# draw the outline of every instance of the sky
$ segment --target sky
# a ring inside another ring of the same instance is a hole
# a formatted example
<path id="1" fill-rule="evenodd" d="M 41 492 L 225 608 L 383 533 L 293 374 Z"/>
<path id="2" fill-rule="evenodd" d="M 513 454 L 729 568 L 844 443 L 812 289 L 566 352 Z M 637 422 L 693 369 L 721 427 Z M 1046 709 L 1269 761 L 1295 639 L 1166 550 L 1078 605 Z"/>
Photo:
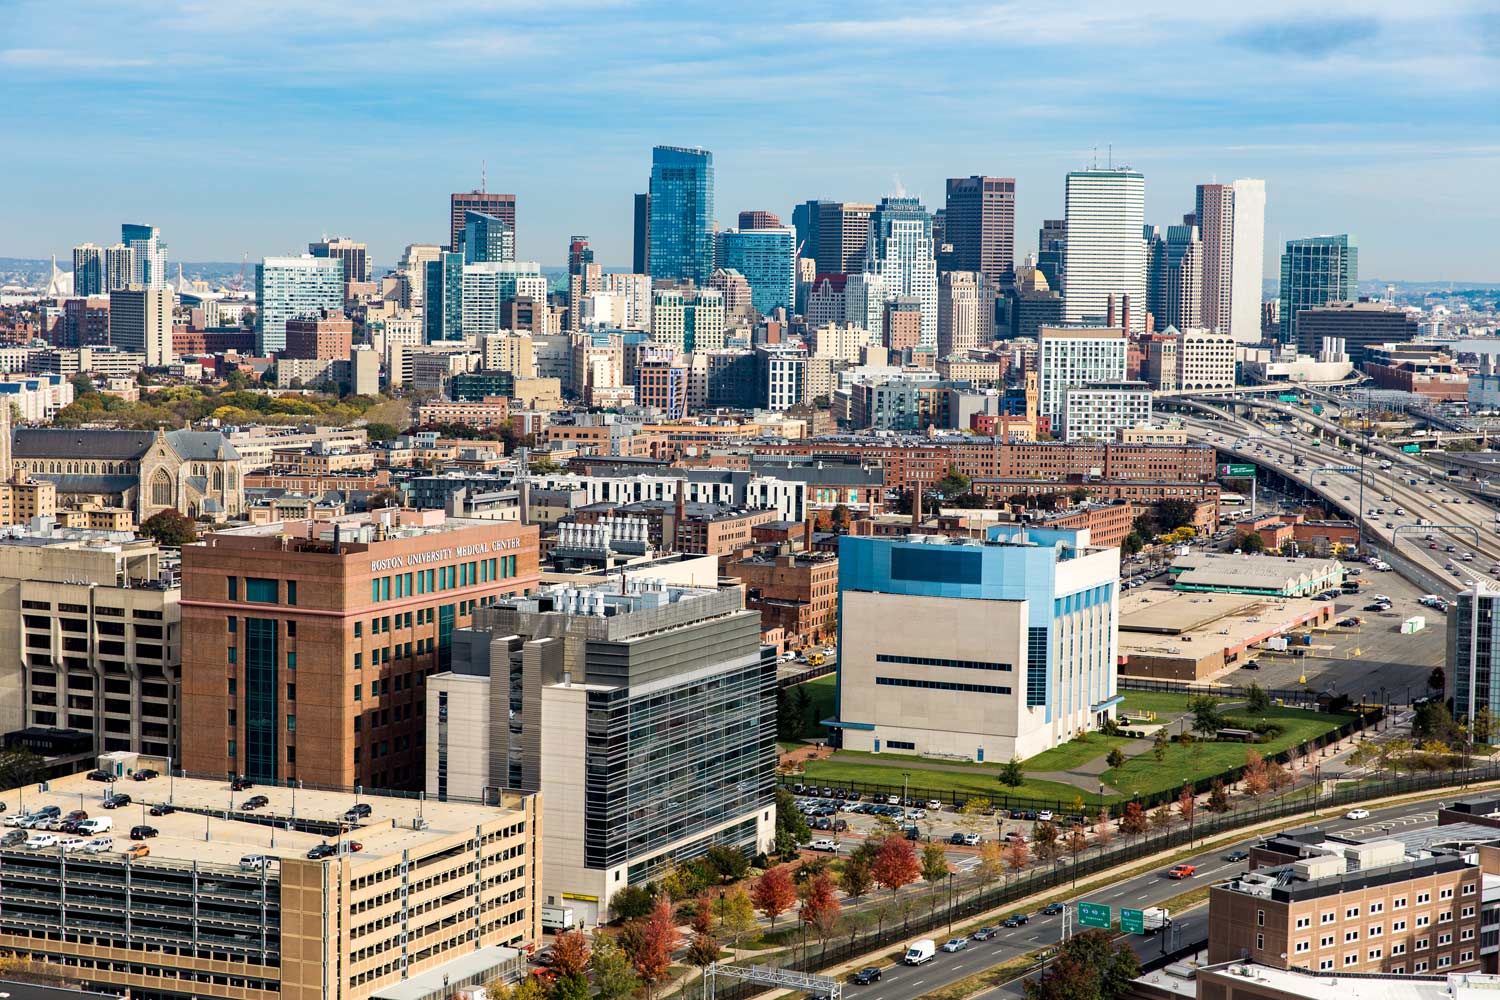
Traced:
<path id="1" fill-rule="evenodd" d="M 158 224 L 175 260 L 235 260 L 300 250 L 326 232 L 366 241 L 376 262 L 390 265 L 406 244 L 446 239 L 448 193 L 479 186 L 518 195 L 518 256 L 561 264 L 571 234 L 587 235 L 605 266 L 629 266 L 633 192 L 645 189 L 652 144 L 704 146 L 715 153 L 717 219 L 728 228 L 742 209 L 769 209 L 789 224 L 792 205 L 811 198 L 872 201 L 902 188 L 941 208 L 945 177 L 983 173 L 1017 178 L 1017 253 L 1034 251 L 1040 220 L 1062 216 L 1064 173 L 1111 157 L 1146 173 L 1148 222 L 1167 225 L 1192 209 L 1195 183 L 1251 176 L 1267 181 L 1267 277 L 1286 238 L 1348 231 L 1360 244 L 1362 278 L 1500 282 L 1500 5 L 1493 0 L 1252 0 L 1070 0 L 1062 4 L 781 3 L 679 4 L 592 0 L 0 0 L 0 84 L 7 149 L 0 163 L 0 256 L 66 256 L 78 242 L 115 243 L 122 220 Z"/>

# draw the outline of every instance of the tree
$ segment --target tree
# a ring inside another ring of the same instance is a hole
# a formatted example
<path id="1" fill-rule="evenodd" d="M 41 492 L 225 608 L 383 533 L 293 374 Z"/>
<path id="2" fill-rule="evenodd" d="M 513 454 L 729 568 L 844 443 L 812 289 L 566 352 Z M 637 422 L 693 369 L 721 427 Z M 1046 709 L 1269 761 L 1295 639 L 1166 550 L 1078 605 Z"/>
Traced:
<path id="1" fill-rule="evenodd" d="M 692 905 L 692 914 L 689 922 L 692 930 L 696 934 L 709 934 L 714 932 L 714 909 L 715 901 L 711 893 L 705 890 L 699 893 Z"/>
<path id="2" fill-rule="evenodd" d="M 387 487 L 372 492 L 367 502 L 367 509 L 376 510 L 394 507 L 403 507 L 403 498 L 401 493 L 395 489 Z"/>
<path id="3" fill-rule="evenodd" d="M 1130 992 L 1133 980 L 1140 974 L 1139 962 L 1129 942 L 1114 943 L 1111 932 L 1089 928 L 1077 934 L 1059 946 L 1056 959 L 1038 979 L 1025 981 L 1024 988 L 1027 1000 L 1119 1000 Z"/>
<path id="4" fill-rule="evenodd" d="M 197 531 L 192 521 L 175 509 L 168 508 L 146 519 L 140 526 L 141 533 L 154 539 L 160 546 L 181 547 L 197 540 Z"/>
<path id="5" fill-rule="evenodd" d="M 29 750 L 23 749 L 0 750 L 0 788 L 11 789 L 38 782 L 43 776 L 44 761 L 40 756 Z"/>
<path id="6" fill-rule="evenodd" d="M 1201 734 L 1206 738 L 1212 737 L 1225 726 L 1224 717 L 1219 708 L 1219 700 L 1211 695 L 1204 694 L 1191 697 L 1187 704 L 1187 708 L 1193 719 L 1192 726 L 1193 731 Z"/>
<path id="7" fill-rule="evenodd" d="M 1060 833 L 1054 822 L 1050 821 L 1043 821 L 1035 825 L 1033 829 L 1033 852 L 1041 861 L 1050 861 L 1056 856 L 1058 849 L 1058 844 Z"/>
<path id="8" fill-rule="evenodd" d="M 1126 762 L 1126 758 L 1120 748 L 1116 747 L 1111 750 L 1106 757 L 1106 762 L 1110 769 L 1117 769 L 1123 767 Z"/>
<path id="9" fill-rule="evenodd" d="M 871 864 L 873 852 L 864 850 L 865 845 L 861 845 L 846 858 L 840 876 L 840 887 L 850 899 L 857 900 L 868 894 L 873 885 L 873 878 L 871 872 Z"/>
<path id="10" fill-rule="evenodd" d="M 1132 531 L 1123 540 L 1122 547 L 1125 555 L 1135 555 L 1141 551 L 1145 543 L 1143 537 Z"/>
<path id="11" fill-rule="evenodd" d="M 687 963 L 701 969 L 705 968 L 718 960 L 720 950 L 718 942 L 711 934 L 703 933 L 696 933 L 693 938 L 686 952 L 685 957 Z"/>
<path id="12" fill-rule="evenodd" d="M 777 786 L 776 793 L 775 841 L 777 851 L 784 855 L 794 852 L 797 844 L 811 840 L 811 832 L 804 814 L 797 808 L 794 796 L 785 787 Z"/>
<path id="13" fill-rule="evenodd" d="M 736 886 L 730 889 L 719 905 L 720 913 L 720 933 L 729 935 L 731 940 L 737 944 L 742 935 L 752 932 L 757 926 L 754 904 L 748 892 L 741 886 Z"/>
<path id="14" fill-rule="evenodd" d="M 1185 782 L 1177 800 L 1179 814 L 1184 822 L 1191 822 L 1196 806 L 1196 799 L 1191 785 Z"/>
<path id="15" fill-rule="evenodd" d="M 511 987 L 508 996 L 508 1000 L 548 1000 L 548 990 L 539 976 L 526 976 Z"/>
<path id="16" fill-rule="evenodd" d="M 552 968 L 559 976 L 580 975 L 587 970 L 591 956 L 591 947 L 587 938 L 580 930 L 570 930 L 558 935 L 554 942 L 552 950 Z"/>
<path id="17" fill-rule="evenodd" d="M 929 840 L 923 847 L 920 865 L 922 878 L 929 883 L 936 883 L 946 878 L 949 873 L 949 865 L 943 848 L 935 842 Z"/>
<path id="18" fill-rule="evenodd" d="M 1446 690 L 1446 674 L 1443 667 L 1437 666 L 1432 669 L 1428 679 L 1428 686 L 1431 690 L 1440 695 Z"/>
<path id="19" fill-rule="evenodd" d="M 1171 532 L 1180 528 L 1193 527 L 1196 513 L 1195 505 L 1184 500 L 1168 499 L 1159 502 L 1156 507 L 1156 522 L 1161 532 Z"/>
<path id="20" fill-rule="evenodd" d="M 1450 746 L 1458 743 L 1461 738 L 1460 729 L 1445 704 L 1439 701 L 1425 701 L 1415 709 L 1412 725 L 1412 739 L 1419 742 L 1436 739 Z"/>
<path id="21" fill-rule="evenodd" d="M 1472 735 L 1475 743 L 1488 745 L 1491 741 L 1495 728 L 1495 720 L 1489 708 L 1485 706 L 1478 709 L 1475 714 L 1472 727 Z"/>
<path id="22" fill-rule="evenodd" d="M 1131 801 L 1125 807 L 1119 823 L 1120 830 L 1128 836 L 1139 836 L 1147 831 L 1149 823 L 1144 810 L 1139 802 Z"/>
<path id="23" fill-rule="evenodd" d="M 1235 547 L 1244 553 L 1259 554 L 1264 552 L 1265 544 L 1260 534 L 1256 532 L 1247 532 L 1236 536 Z"/>
<path id="24" fill-rule="evenodd" d="M 675 924 L 670 901 L 664 897 L 658 899 L 650 915 L 641 920 L 641 935 L 638 949 L 632 958 L 634 969 L 646 987 L 648 996 L 671 966 L 672 956 L 680 942 L 680 935 Z"/>
<path id="25" fill-rule="evenodd" d="M 1169 802 L 1164 802 L 1151 812 L 1151 823 L 1154 828 L 1161 830 L 1169 828 L 1175 821 Z"/>
<path id="26" fill-rule="evenodd" d="M 722 880 L 736 881 L 745 877 L 749 871 L 749 861 L 740 849 L 723 844 L 711 846 L 706 855 L 707 863 L 720 875 Z"/>
<path id="27" fill-rule="evenodd" d="M 982 881 L 991 882 L 1000 877 L 1004 871 L 1004 860 L 1002 844 L 998 841 L 985 841 L 980 845 L 978 870 Z"/>
<path id="28" fill-rule="evenodd" d="M 841 906 L 837 898 L 833 881 L 826 873 L 822 873 L 805 885 L 799 914 L 803 923 L 812 928 L 824 944 L 836 929 L 841 911 Z"/>
<path id="29" fill-rule="evenodd" d="M 1266 759 L 1253 750 L 1245 750 L 1245 794 L 1252 796 L 1258 795 L 1271 786 L 1270 780 L 1266 777 Z"/>
<path id="30" fill-rule="evenodd" d="M 1153 755 L 1155 760 L 1159 763 L 1163 761 L 1169 748 L 1169 739 L 1165 727 L 1158 729 L 1153 739 Z"/>
<path id="31" fill-rule="evenodd" d="M 1002 766 L 999 773 L 999 779 L 1001 783 L 1010 787 L 1019 787 L 1025 782 L 1025 773 L 1019 758 L 1014 757 Z"/>
<path id="32" fill-rule="evenodd" d="M 897 892 L 906 885 L 915 881 L 921 873 L 921 867 L 911 843 L 902 835 L 892 833 L 886 835 L 880 844 L 871 867 L 872 875 L 877 884 Z"/>
<path id="33" fill-rule="evenodd" d="M 956 466 L 950 466 L 945 475 L 935 483 L 933 488 L 942 494 L 944 498 L 954 497 L 969 492 L 971 484 L 969 477 L 960 472 Z"/>
<path id="34" fill-rule="evenodd" d="M 756 908 L 771 921 L 773 928 L 779 915 L 789 910 L 796 901 L 797 895 L 796 888 L 788 871 L 783 865 L 767 870 L 756 882 L 751 893 Z"/>
<path id="35" fill-rule="evenodd" d="M 1030 850 L 1025 838 L 1019 837 L 1010 841 L 1007 845 L 1005 853 L 1006 864 L 1013 875 L 1026 867 L 1030 860 Z"/>
<path id="36" fill-rule="evenodd" d="M 1246 701 L 1248 710 L 1257 715 L 1264 715 L 1271 707 L 1271 700 L 1267 692 L 1258 683 L 1252 682 L 1247 692 Z"/>
<path id="37" fill-rule="evenodd" d="M 1065 843 L 1065 847 L 1075 860 L 1088 848 L 1088 839 L 1081 825 L 1075 824 L 1067 836 Z"/>
<path id="38" fill-rule="evenodd" d="M 1230 807 L 1223 781 L 1216 778 L 1212 784 L 1208 803 L 1206 807 L 1212 812 L 1221 813 L 1229 811 Z"/>
<path id="39" fill-rule="evenodd" d="M 1097 816 L 1094 840 L 1096 845 L 1102 847 L 1110 843 L 1114 837 L 1109 823 L 1110 817 L 1108 806 L 1101 805 Z"/>
<path id="40" fill-rule="evenodd" d="M 654 903 L 654 893 L 640 885 L 628 885 L 615 893 L 611 899 L 610 905 L 616 919 L 629 920 L 643 917 L 650 912 Z"/>
<path id="41" fill-rule="evenodd" d="M 388 442 L 394 440 L 400 432 L 398 427 L 389 423 L 377 422 L 367 423 L 365 428 L 369 442 Z"/>
<path id="42" fill-rule="evenodd" d="M 606 935 L 597 935 L 594 940 L 589 965 L 589 969 L 598 1000 L 624 1000 L 636 992 L 640 985 L 629 960 L 622 948 Z"/>
<path id="43" fill-rule="evenodd" d="M 841 502 L 833 507 L 831 514 L 832 530 L 839 534 L 847 534 L 852 520 L 850 508 Z"/>

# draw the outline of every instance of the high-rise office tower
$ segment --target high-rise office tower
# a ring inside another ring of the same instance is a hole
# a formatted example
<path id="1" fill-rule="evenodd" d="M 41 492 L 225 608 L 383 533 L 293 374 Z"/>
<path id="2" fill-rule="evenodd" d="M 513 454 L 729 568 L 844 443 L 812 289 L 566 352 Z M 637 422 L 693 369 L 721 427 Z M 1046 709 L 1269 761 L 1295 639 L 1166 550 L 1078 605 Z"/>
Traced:
<path id="1" fill-rule="evenodd" d="M 714 177 L 712 153 L 705 149 L 658 146 L 653 149 L 650 192 L 649 265 L 653 279 L 690 280 L 704 286 L 714 269 Z"/>
<path id="2" fill-rule="evenodd" d="M 794 230 L 788 227 L 765 227 L 754 229 L 730 230 L 719 234 L 716 258 L 719 267 L 738 271 L 750 285 L 752 307 L 763 316 L 769 316 L 778 306 L 790 312 L 794 309 L 795 287 L 794 258 L 796 239 Z"/>
<path id="3" fill-rule="evenodd" d="M 1014 271 L 1015 253 L 1015 178 L 980 176 L 948 178 L 946 188 L 946 206 L 942 242 L 951 246 L 951 270 L 978 272 L 985 281 L 996 282 L 1008 277 Z"/>
<path id="4" fill-rule="evenodd" d="M 777 215 L 768 211 L 760 210 L 749 210 L 738 213 L 738 229 L 743 230 L 751 230 L 781 228 L 781 223 Z"/>
<path id="5" fill-rule="evenodd" d="M 602 267 L 594 261 L 594 254 L 585 236 L 575 236 L 570 239 L 568 258 L 568 330 L 579 330 L 582 325 L 583 302 L 586 297 L 600 290 L 602 286 Z"/>
<path id="6" fill-rule="evenodd" d="M 1347 234 L 1288 240 L 1281 261 L 1280 290 L 1279 341 L 1283 343 L 1297 343 L 1297 313 L 1301 310 L 1341 301 L 1352 301 L 1356 295 L 1358 279 L 1358 251 L 1356 242 Z"/>
<path id="7" fill-rule="evenodd" d="M 318 258 L 337 258 L 343 263 L 345 282 L 365 282 L 370 280 L 370 273 L 367 245 L 342 237 L 324 238 L 309 244 L 309 253 Z"/>
<path id="8" fill-rule="evenodd" d="M 109 309 L 110 345 L 119 349 L 144 354 L 146 367 L 162 367 L 172 364 L 174 357 L 172 342 L 172 318 L 175 296 L 171 289 L 147 289 L 135 287 L 111 292 Z"/>
<path id="9" fill-rule="evenodd" d="M 717 289 L 705 287 L 686 290 L 673 288 L 659 289 L 654 292 L 651 310 L 651 339 L 660 344 L 668 345 L 680 352 L 716 350 L 723 348 L 725 308 L 723 294 Z"/>
<path id="10" fill-rule="evenodd" d="M 1059 291 L 1062 286 L 1062 257 L 1066 236 L 1066 221 L 1057 219 L 1043 221 L 1039 231 L 1038 244 L 1037 268 L 1045 279 L 1049 288 L 1054 291 Z"/>
<path id="11" fill-rule="evenodd" d="M 794 208 L 793 221 L 798 243 L 802 247 L 801 256 L 815 259 L 817 274 L 858 272 L 863 265 L 869 232 L 869 219 L 876 206 L 869 204 L 820 200 L 809 200 Z"/>
<path id="12" fill-rule="evenodd" d="M 1198 185 L 1194 220 L 1200 231 L 1203 247 L 1203 265 L 1201 322 L 1204 327 L 1228 332 L 1240 343 L 1254 343 L 1260 341 L 1260 312 L 1263 269 L 1265 190 L 1263 179 L 1241 179 L 1228 184 Z"/>
<path id="13" fill-rule="evenodd" d="M 1448 676 L 1454 692 L 1454 717 L 1472 728 L 1474 717 L 1484 710 L 1492 716 L 1500 716 L 1500 629 L 1500 592 L 1476 577 L 1466 588 L 1458 593 L 1454 610 L 1448 621 L 1447 660 Z M 1490 742 L 1500 740 L 1500 735 L 1491 730 Z"/>
<path id="14" fill-rule="evenodd" d="M 1145 227 L 1148 246 L 1148 293 L 1147 306 L 1154 318 L 1155 329 L 1161 330 L 1169 326 L 1182 330 L 1201 327 L 1203 249 L 1197 227 L 1190 224 L 1168 226 L 1164 235 L 1158 227 Z"/>
<path id="15" fill-rule="evenodd" d="M 256 314 L 257 351 L 262 357 L 285 348 L 285 322 L 291 318 L 327 314 L 342 315 L 344 300 L 343 262 L 337 258 L 321 258 L 306 255 L 298 257 L 266 257 L 256 268 L 256 287 L 258 310 Z"/>
<path id="16" fill-rule="evenodd" d="M 122 243 L 104 249 L 105 292 L 128 287 L 132 282 L 134 274 L 134 254 L 130 247 Z"/>
<path id="17" fill-rule="evenodd" d="M 907 296 L 919 300 L 921 308 L 921 333 L 919 346 L 936 349 L 937 343 L 937 273 L 932 236 L 931 217 L 917 198 L 901 196 L 884 197 L 870 216 L 869 235 L 863 271 L 880 276 L 886 297 Z"/>
<path id="18" fill-rule="evenodd" d="M 992 321 L 986 324 L 981 303 L 981 277 L 973 271 L 945 271 L 939 275 L 938 304 L 938 357 L 944 357 L 990 344 Z"/>
<path id="19" fill-rule="evenodd" d="M 121 242 L 131 249 L 133 271 L 130 283 L 152 289 L 166 288 L 168 283 L 167 266 L 167 246 L 160 239 L 158 227 L 140 224 L 122 224 Z"/>
<path id="20" fill-rule="evenodd" d="M 76 296 L 95 296 L 107 293 L 105 255 L 104 249 L 88 242 L 72 249 L 73 271 L 73 291 Z"/>
<path id="21" fill-rule="evenodd" d="M 1066 323 L 1102 322 L 1109 313 L 1111 296 L 1120 310 L 1129 312 L 1129 332 L 1141 332 L 1145 329 L 1146 301 L 1146 244 L 1143 238 L 1145 175 L 1128 168 L 1094 168 L 1067 173 L 1066 185 L 1066 217 L 1067 235 L 1062 256 L 1064 315 Z"/>
<path id="22" fill-rule="evenodd" d="M 400 283 L 400 303 L 403 308 L 411 309 L 422 307 L 425 281 L 425 266 L 427 261 L 436 260 L 443 251 L 441 247 L 431 244 L 409 244 L 405 249 L 399 261 L 396 274 Z"/>
<path id="23" fill-rule="evenodd" d="M 462 252 L 467 211 L 474 211 L 498 218 L 508 225 L 514 235 L 516 227 L 516 198 L 515 194 L 492 193 L 481 190 L 469 191 L 450 195 L 450 242 L 447 248 L 453 252 Z"/>
<path id="24" fill-rule="evenodd" d="M 457 251 L 462 253 L 464 263 L 515 262 L 514 226 L 498 216 L 471 210 L 465 212 L 462 244 Z"/>
<path id="25" fill-rule="evenodd" d="M 650 274 L 650 196 L 649 192 L 634 194 L 632 271 L 637 274 Z"/>

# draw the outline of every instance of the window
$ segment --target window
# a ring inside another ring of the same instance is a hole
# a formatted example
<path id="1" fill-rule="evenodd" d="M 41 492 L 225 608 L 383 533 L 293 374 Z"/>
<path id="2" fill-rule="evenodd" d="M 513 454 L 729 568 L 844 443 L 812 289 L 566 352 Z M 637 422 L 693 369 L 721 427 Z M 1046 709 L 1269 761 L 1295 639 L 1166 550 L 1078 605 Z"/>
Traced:
<path id="1" fill-rule="evenodd" d="M 1391 950 L 1392 957 L 1398 956 L 1404 954 L 1406 950 L 1406 945 L 1403 943 L 1393 943 Z"/>
<path id="2" fill-rule="evenodd" d="M 1445 900 L 1453 898 L 1454 892 L 1453 887 L 1440 888 L 1439 896 L 1440 900 Z"/>
<path id="3" fill-rule="evenodd" d="M 1346 919 L 1350 919 L 1357 918 L 1360 913 L 1360 908 L 1356 906 L 1352 907 L 1347 907 L 1345 915 Z"/>
<path id="4" fill-rule="evenodd" d="M 1446 955 L 1437 957 L 1436 966 L 1438 968 L 1448 968 L 1451 964 L 1451 957 Z"/>
<path id="5" fill-rule="evenodd" d="M 1462 894 L 1466 896 L 1474 894 L 1476 890 L 1475 883 L 1465 883 L 1462 889 Z"/>
<path id="6" fill-rule="evenodd" d="M 229 577 L 227 580 L 227 590 L 228 600 L 233 601 L 238 601 L 238 577 Z"/>
<path id="7" fill-rule="evenodd" d="M 1393 933 L 1398 933 L 1404 931 L 1406 928 L 1406 920 L 1401 920 L 1397 921 L 1393 921 L 1392 928 Z"/>
<path id="8" fill-rule="evenodd" d="M 1357 965 L 1359 961 L 1358 952 L 1352 952 L 1344 954 L 1344 966 L 1347 967 Z"/>
<path id="9" fill-rule="evenodd" d="M 353 693 L 355 701 L 362 701 L 362 686 L 359 684 L 355 684 Z"/>
<path id="10" fill-rule="evenodd" d="M 1430 893 L 1419 893 L 1416 898 L 1416 905 L 1422 905 L 1430 902 Z"/>
<path id="11" fill-rule="evenodd" d="M 237 745 L 235 740 L 232 739 L 227 742 L 227 756 L 231 759 L 235 759 L 237 755 Z"/>
<path id="12" fill-rule="evenodd" d="M 297 653 L 293 651 L 289 651 L 286 655 L 287 670 L 295 670 L 297 665 L 296 660 Z"/>
<path id="13" fill-rule="evenodd" d="M 227 630 L 229 634 L 235 634 L 237 631 L 237 618 L 233 616 L 230 616 L 226 618 L 227 623 Z"/>
<path id="14" fill-rule="evenodd" d="M 235 678 L 229 678 L 227 682 L 228 690 L 228 695 L 231 697 L 235 697 L 237 686 Z"/>
<path id="15" fill-rule="evenodd" d="M 1419 961 L 1414 964 L 1413 973 L 1418 974 L 1425 972 L 1428 968 L 1428 963 L 1425 961 Z"/>
<path id="16" fill-rule="evenodd" d="M 286 726 L 287 732 L 292 733 L 296 731 L 296 718 L 295 714 L 288 714 L 286 717 Z"/>
<path id="17" fill-rule="evenodd" d="M 1471 928 L 1466 928 L 1461 930 L 1460 935 L 1460 941 L 1471 941 L 1474 937 L 1474 930 Z"/>
<path id="18" fill-rule="evenodd" d="M 915 742 L 895 740 L 886 740 L 886 746 L 892 749 L 911 750 L 915 750 Z"/>
<path id="19" fill-rule="evenodd" d="M 1321 924 L 1330 924 L 1335 922 L 1336 918 L 1336 913 L 1333 911 L 1327 911 L 1321 914 L 1320 921 Z"/>
<path id="20" fill-rule="evenodd" d="M 1334 967 L 1334 963 L 1332 959 L 1322 959 L 1319 964 L 1319 970 L 1330 970 Z"/>
<path id="21" fill-rule="evenodd" d="M 1406 897 L 1396 897 L 1392 902 L 1393 909 L 1403 909 L 1406 907 L 1407 903 Z"/>
<path id="22" fill-rule="evenodd" d="M 1305 938 L 1302 940 L 1297 942 L 1297 947 L 1293 949 L 1299 955 L 1306 951 L 1311 950 L 1312 944 Z"/>
<path id="23" fill-rule="evenodd" d="M 232 665 L 237 663 L 237 648 L 232 646 L 227 649 L 227 663 Z"/>
<path id="24" fill-rule="evenodd" d="M 1372 915 L 1383 912 L 1384 908 L 1384 903 L 1380 901 L 1376 901 L 1369 904 L 1367 912 Z"/>
<path id="25" fill-rule="evenodd" d="M 1472 950 L 1462 952 L 1460 959 L 1461 962 L 1468 963 L 1472 961 L 1474 954 Z"/>
<path id="26" fill-rule="evenodd" d="M 278 580 L 264 578 L 245 578 L 245 599 L 250 602 L 276 604 L 278 599 Z"/>
<path id="27" fill-rule="evenodd" d="M 297 634 L 297 622 L 294 620 L 288 620 L 286 623 L 286 633 L 289 638 L 295 638 Z"/>
<path id="28" fill-rule="evenodd" d="M 1311 919 L 1310 916 L 1297 917 L 1295 925 L 1297 929 L 1304 929 L 1309 927 L 1311 923 Z"/>
<path id="29" fill-rule="evenodd" d="M 1265 924 L 1265 917 L 1264 910 L 1258 909 L 1256 912 L 1256 923 L 1258 927 L 1263 927 Z"/>
<path id="30" fill-rule="evenodd" d="M 1264 950 L 1264 937 L 1263 933 L 1258 933 L 1256 937 L 1256 946 L 1257 950 Z"/>
<path id="31" fill-rule="evenodd" d="M 289 579 L 286 583 L 286 603 L 290 606 L 294 606 L 298 603 L 297 598 L 297 581 Z"/>
<path id="32" fill-rule="evenodd" d="M 356 620 L 353 625 L 353 634 L 354 638 L 362 638 L 362 621 Z"/>
<path id="33" fill-rule="evenodd" d="M 1452 933 L 1444 933 L 1439 935 L 1437 942 L 1437 945 L 1440 947 L 1448 945 L 1452 943 Z"/>
<path id="34" fill-rule="evenodd" d="M 1428 949 L 1430 942 L 1430 938 L 1418 938 L 1413 945 L 1413 950 L 1424 950 Z"/>
<path id="35" fill-rule="evenodd" d="M 353 669 L 358 670 L 362 669 L 362 652 L 355 652 L 353 655 Z"/>
<path id="36" fill-rule="evenodd" d="M 1426 915 L 1420 915 L 1416 917 L 1415 923 L 1415 927 L 1420 928 L 1428 926 L 1430 922 L 1430 917 Z"/>
<path id="37" fill-rule="evenodd" d="M 1012 663 L 981 661 L 887 654 L 876 654 L 876 662 L 909 665 L 943 667 L 1008 672 L 1013 670 Z"/>
<path id="38" fill-rule="evenodd" d="M 1372 925 L 1367 930 L 1367 937 L 1374 938 L 1382 936 L 1383 932 L 1383 925 Z"/>
<path id="39" fill-rule="evenodd" d="M 1378 948 L 1371 948 L 1368 952 L 1368 960 L 1378 960 L 1382 958 L 1382 949 Z"/>
<path id="40" fill-rule="evenodd" d="M 1461 914 L 1461 918 L 1469 918 L 1474 916 L 1475 910 L 1473 905 L 1462 907 Z"/>
<path id="41" fill-rule="evenodd" d="M 1335 940 L 1333 935 L 1323 935 L 1320 939 L 1319 947 L 1323 948 L 1334 946 Z"/>
<path id="42" fill-rule="evenodd" d="M 1452 922 L 1452 910 L 1440 912 L 1438 919 L 1440 923 Z"/>
<path id="43" fill-rule="evenodd" d="M 910 688 L 919 688 L 996 695 L 1012 695 L 1012 689 L 1007 686 L 969 684 L 935 681 L 928 681 L 902 677 L 876 677 L 877 686 L 892 686 Z"/>
<path id="44" fill-rule="evenodd" d="M 296 701 L 296 687 L 295 683 L 288 683 L 286 686 L 286 699 L 289 701 Z"/>
<path id="45" fill-rule="evenodd" d="M 1347 943 L 1353 942 L 1359 940 L 1359 931 L 1356 929 L 1346 931 L 1344 935 L 1344 942 Z"/>

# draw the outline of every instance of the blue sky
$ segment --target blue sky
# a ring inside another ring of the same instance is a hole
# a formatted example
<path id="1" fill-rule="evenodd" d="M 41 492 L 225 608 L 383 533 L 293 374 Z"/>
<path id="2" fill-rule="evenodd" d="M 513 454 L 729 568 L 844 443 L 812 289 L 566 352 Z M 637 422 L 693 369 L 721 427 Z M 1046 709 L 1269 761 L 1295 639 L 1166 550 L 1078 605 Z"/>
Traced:
<path id="1" fill-rule="evenodd" d="M 629 265 L 631 194 L 644 188 L 652 143 L 708 146 L 715 154 L 718 219 L 731 226 L 739 209 L 766 208 L 789 220 L 792 204 L 811 197 L 874 200 L 900 185 L 940 208 L 945 177 L 981 172 L 1018 178 L 1018 252 L 1034 249 L 1038 222 L 1062 213 L 1063 174 L 1107 149 L 1147 174 L 1148 219 L 1165 225 L 1192 208 L 1194 183 L 1249 175 L 1267 180 L 1268 275 L 1281 240 L 1344 230 L 1360 240 L 1363 277 L 1500 281 L 1500 9 L 1493 0 L 1315 3 L 1298 0 L 1074 0 L 1061 4 L 780 3 L 689 5 L 597 0 L 365 0 L 357 5 L 330 0 L 3 0 L 0 65 L 6 135 L 0 256 L 44 256 L 86 240 L 114 242 L 120 220 L 158 223 L 176 259 L 230 259 L 296 250 L 326 231 L 366 240 L 378 261 L 390 263 L 405 244 L 445 238 L 447 193 L 477 185 L 484 160 L 490 189 L 517 193 L 519 254 L 551 265 L 563 261 L 569 234 L 588 234 L 606 264 Z"/>

